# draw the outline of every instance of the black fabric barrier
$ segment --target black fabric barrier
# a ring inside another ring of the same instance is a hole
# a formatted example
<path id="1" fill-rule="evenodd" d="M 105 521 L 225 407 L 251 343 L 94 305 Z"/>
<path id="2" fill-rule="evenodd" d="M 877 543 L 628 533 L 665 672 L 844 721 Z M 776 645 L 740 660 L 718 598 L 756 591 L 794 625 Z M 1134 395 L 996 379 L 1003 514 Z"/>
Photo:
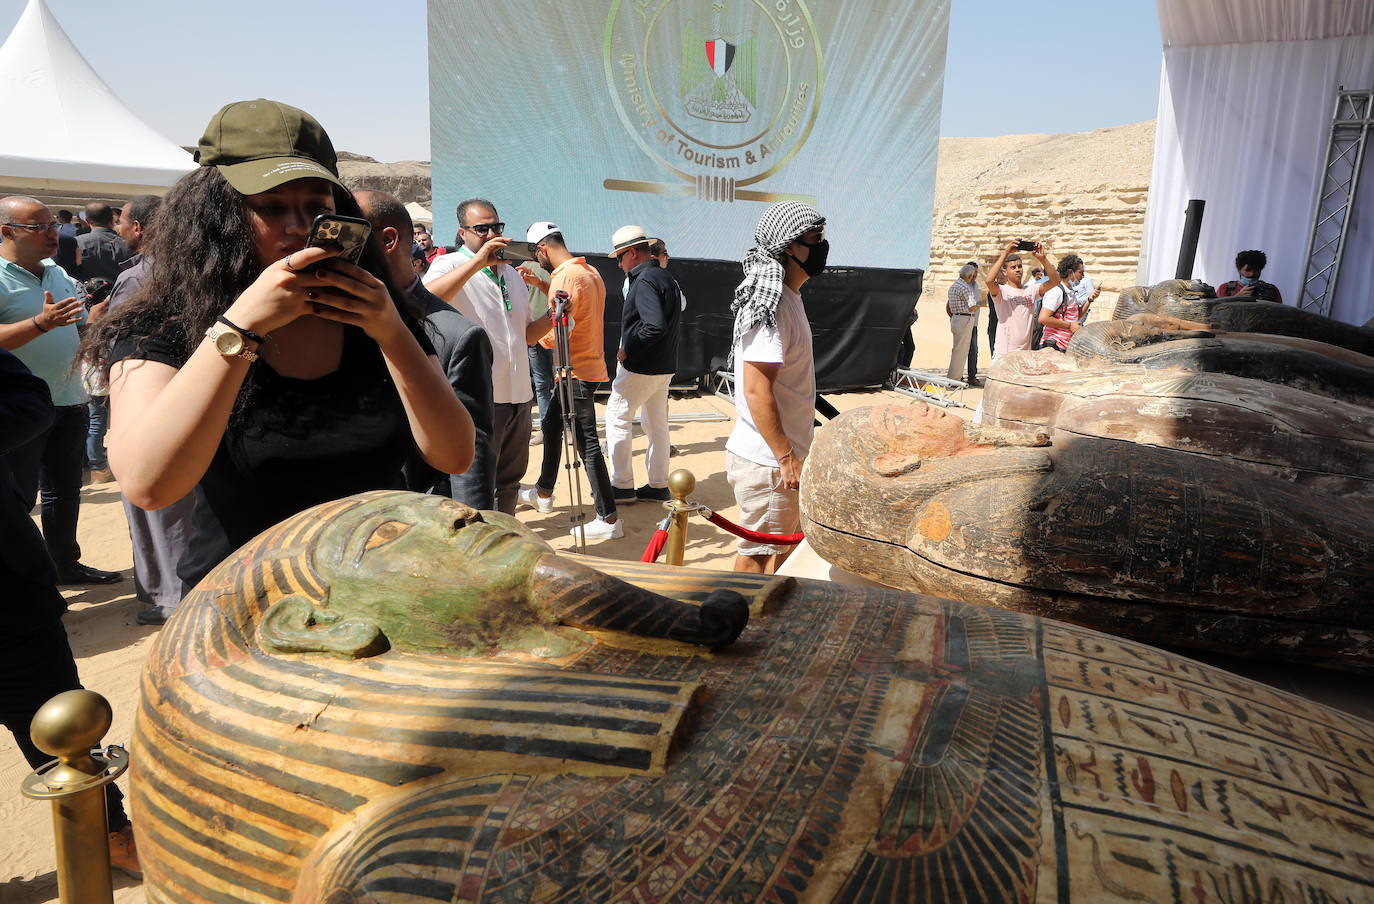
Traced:
<path id="1" fill-rule="evenodd" d="M 923 271 L 916 269 L 834 268 L 807 282 L 801 293 L 812 328 L 818 392 L 881 386 L 895 365 L 902 337 L 910 327 L 913 310 L 921 292 Z M 734 290 L 742 278 L 741 264 L 736 261 L 672 258 L 669 270 L 681 286 L 686 302 L 674 385 L 686 384 L 724 367 L 731 351 L 734 318 L 730 307 Z M 614 258 L 587 254 L 587 260 L 600 272 L 606 285 L 605 338 L 608 372 L 615 374 L 624 278 Z"/>

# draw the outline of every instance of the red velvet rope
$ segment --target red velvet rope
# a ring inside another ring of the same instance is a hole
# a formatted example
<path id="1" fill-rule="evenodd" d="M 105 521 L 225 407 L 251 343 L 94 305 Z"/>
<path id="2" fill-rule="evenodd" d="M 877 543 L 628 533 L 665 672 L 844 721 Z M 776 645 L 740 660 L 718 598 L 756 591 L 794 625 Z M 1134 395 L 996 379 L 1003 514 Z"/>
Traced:
<path id="1" fill-rule="evenodd" d="M 641 557 L 641 562 L 652 563 L 656 561 L 665 547 L 668 536 L 667 531 L 660 528 L 656 530 Z"/>
<path id="2" fill-rule="evenodd" d="M 804 538 L 804 533 L 777 535 L 761 533 L 744 528 L 729 521 L 717 513 L 713 511 L 706 514 L 707 520 L 724 530 L 748 541 L 764 544 L 793 545 L 800 543 Z"/>

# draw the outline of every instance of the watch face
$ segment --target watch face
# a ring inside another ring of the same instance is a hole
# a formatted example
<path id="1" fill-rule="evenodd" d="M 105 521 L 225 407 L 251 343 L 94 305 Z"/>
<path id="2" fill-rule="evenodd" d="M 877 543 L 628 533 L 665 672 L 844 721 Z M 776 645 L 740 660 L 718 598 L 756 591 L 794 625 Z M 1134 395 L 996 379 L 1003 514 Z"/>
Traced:
<path id="1" fill-rule="evenodd" d="M 232 356 L 240 354 L 244 348 L 243 338 L 237 333 L 230 331 L 223 331 L 215 339 L 216 348 L 223 355 Z"/>

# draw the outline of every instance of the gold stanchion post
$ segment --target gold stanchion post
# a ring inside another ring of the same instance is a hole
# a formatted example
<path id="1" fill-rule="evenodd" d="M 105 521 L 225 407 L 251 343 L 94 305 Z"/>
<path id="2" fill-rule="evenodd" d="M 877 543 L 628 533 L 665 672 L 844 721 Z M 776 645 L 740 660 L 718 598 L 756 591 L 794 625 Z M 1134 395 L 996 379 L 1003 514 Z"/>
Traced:
<path id="1" fill-rule="evenodd" d="M 681 566 L 684 560 L 688 520 L 692 511 L 688 506 L 688 498 L 695 488 L 695 476 L 687 469 L 678 469 L 671 473 L 668 479 L 668 487 L 673 500 L 666 504 L 670 513 L 670 522 L 665 552 L 668 565 Z"/>
<path id="2" fill-rule="evenodd" d="M 92 752 L 112 725 L 112 708 L 102 695 L 86 690 L 71 690 L 53 697 L 37 712 L 30 729 L 34 745 L 58 759 L 33 772 L 23 781 L 22 792 L 27 798 L 52 801 L 59 895 L 62 904 L 113 904 L 113 894 L 108 845 L 104 787 L 128 768 L 128 755 L 122 748 L 110 747 L 102 753 Z"/>

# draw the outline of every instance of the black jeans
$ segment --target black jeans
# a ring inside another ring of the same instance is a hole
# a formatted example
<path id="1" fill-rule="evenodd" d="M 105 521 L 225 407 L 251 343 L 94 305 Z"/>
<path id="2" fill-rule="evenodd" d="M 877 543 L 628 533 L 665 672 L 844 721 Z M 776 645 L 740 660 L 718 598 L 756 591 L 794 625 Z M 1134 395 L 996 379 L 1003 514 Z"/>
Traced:
<path id="1" fill-rule="evenodd" d="M 593 397 L 594 391 L 599 384 L 572 379 L 575 434 L 591 488 L 597 514 L 604 519 L 617 513 L 612 488 L 599 435 Z M 537 485 L 540 490 L 551 493 L 556 484 L 563 446 L 562 420 L 563 415 L 560 389 L 556 384 L 548 408 L 541 422 L 544 437 L 542 465 Z"/>
<path id="2" fill-rule="evenodd" d="M 77 532 L 83 464 L 85 459 L 89 419 L 87 405 L 56 407 L 56 418 L 50 429 L 29 443 L 11 450 L 6 456 L 21 496 L 30 510 L 37 495 L 41 492 L 40 506 L 42 530 L 49 553 L 60 571 L 72 568 L 79 562 L 81 551 L 77 541 Z"/>
<path id="3" fill-rule="evenodd" d="M 988 316 L 987 332 L 989 353 L 991 355 L 995 354 L 995 345 L 998 320 L 995 304 L 990 301 L 987 306 Z"/>
<path id="4" fill-rule="evenodd" d="M 979 350 L 978 335 L 976 326 L 970 338 L 970 343 L 967 361 L 967 378 L 970 383 L 977 379 L 977 369 Z"/>
<path id="5" fill-rule="evenodd" d="M 9 729 L 29 766 L 34 769 L 56 758 L 39 750 L 30 739 L 30 724 L 38 709 L 54 695 L 81 687 L 66 631 L 60 619 L 54 618 L 36 624 L 24 623 L 18 629 L 11 623 L 0 629 L 0 724 Z M 128 823 L 120 790 L 113 783 L 106 785 L 106 809 L 109 831 L 116 831 Z M 56 594 L 56 588 L 39 586 L 7 574 L 6 596 L 15 593 L 15 602 L 21 604 L 32 599 L 30 591 Z"/>

